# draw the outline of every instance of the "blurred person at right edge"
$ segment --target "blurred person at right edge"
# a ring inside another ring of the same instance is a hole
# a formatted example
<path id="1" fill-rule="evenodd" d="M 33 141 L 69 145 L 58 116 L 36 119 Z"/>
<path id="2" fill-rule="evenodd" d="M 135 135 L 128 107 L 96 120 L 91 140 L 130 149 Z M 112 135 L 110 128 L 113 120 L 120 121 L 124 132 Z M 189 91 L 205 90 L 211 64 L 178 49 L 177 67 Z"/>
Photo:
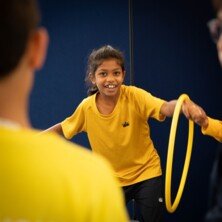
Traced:
<path id="1" fill-rule="evenodd" d="M 209 205 L 207 213 L 206 213 L 204 221 L 207 222 L 222 222 L 222 121 L 218 120 L 208 117 L 206 122 L 202 127 L 202 134 L 207 135 L 214 137 L 218 141 L 219 141 L 217 153 L 214 160 L 210 180 L 210 192 Z M 222 0 L 212 0 L 212 4 L 215 11 L 216 17 L 208 22 L 207 24 L 213 41 L 216 45 L 218 56 L 219 61 L 222 67 Z"/>

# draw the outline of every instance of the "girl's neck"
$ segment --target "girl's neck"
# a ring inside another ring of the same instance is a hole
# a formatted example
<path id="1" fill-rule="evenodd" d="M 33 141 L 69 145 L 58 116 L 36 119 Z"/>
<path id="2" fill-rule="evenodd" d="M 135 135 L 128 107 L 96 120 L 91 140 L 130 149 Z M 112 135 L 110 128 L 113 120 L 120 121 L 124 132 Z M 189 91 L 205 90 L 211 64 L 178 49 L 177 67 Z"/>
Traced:
<path id="1" fill-rule="evenodd" d="M 97 95 L 97 101 L 100 101 L 101 103 L 109 105 L 113 105 L 114 103 L 114 106 L 117 102 L 119 97 L 119 95 L 118 95 L 114 97 L 104 96 L 99 93 Z"/>
<path id="2" fill-rule="evenodd" d="M 98 109 L 101 114 L 108 115 L 112 113 L 118 101 L 119 95 L 115 97 L 108 97 L 102 96 L 99 92 L 96 97 L 96 105 Z"/>

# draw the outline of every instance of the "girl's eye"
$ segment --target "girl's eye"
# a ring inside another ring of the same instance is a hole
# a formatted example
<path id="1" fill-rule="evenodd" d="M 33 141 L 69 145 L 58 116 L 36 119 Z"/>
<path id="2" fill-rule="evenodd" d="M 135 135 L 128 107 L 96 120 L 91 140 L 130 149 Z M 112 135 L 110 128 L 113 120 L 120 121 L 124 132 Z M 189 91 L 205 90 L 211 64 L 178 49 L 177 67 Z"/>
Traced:
<path id="1" fill-rule="evenodd" d="M 116 76 L 119 76 L 121 73 L 118 71 L 114 72 L 115 77 Z"/>
<path id="2" fill-rule="evenodd" d="M 105 72 L 100 72 L 99 75 L 105 77 L 103 76 L 107 76 L 107 73 Z"/>

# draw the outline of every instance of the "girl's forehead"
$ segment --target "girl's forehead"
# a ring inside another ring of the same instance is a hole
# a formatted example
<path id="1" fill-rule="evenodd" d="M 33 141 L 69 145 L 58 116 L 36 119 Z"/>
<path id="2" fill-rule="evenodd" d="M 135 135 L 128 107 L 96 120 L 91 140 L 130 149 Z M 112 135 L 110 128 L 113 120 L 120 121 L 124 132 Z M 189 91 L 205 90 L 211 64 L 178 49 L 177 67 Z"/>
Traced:
<path id="1" fill-rule="evenodd" d="M 120 65 L 118 60 L 116 59 L 107 59 L 109 60 L 104 60 L 98 67 L 98 69 L 104 69 L 117 68 L 121 68 L 121 65 Z"/>

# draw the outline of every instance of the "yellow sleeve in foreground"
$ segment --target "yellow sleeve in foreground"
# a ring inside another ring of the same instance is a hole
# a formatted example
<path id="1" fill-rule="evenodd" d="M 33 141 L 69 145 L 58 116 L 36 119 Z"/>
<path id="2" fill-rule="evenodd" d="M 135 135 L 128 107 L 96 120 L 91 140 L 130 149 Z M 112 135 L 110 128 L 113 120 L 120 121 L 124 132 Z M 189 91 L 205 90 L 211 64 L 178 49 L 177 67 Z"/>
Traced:
<path id="1" fill-rule="evenodd" d="M 208 117 L 208 127 L 205 129 L 202 128 L 201 130 L 204 135 L 208 135 L 213 137 L 220 142 L 222 142 L 222 121 L 221 121 Z"/>

